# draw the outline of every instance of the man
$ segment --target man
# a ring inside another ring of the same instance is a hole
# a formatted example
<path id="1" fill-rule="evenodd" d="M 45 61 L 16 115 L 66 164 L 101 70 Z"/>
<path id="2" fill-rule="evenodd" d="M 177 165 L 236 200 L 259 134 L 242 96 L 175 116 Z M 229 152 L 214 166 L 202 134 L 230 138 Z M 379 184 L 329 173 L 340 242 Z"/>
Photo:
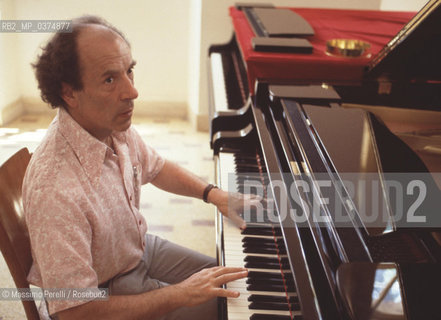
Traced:
<path id="1" fill-rule="evenodd" d="M 164 190 L 182 195 L 201 198 L 216 205 L 220 211 L 244 227 L 244 222 L 228 204 L 232 197 L 239 198 L 205 183 L 201 179 L 161 157 L 143 142 L 131 125 L 134 101 L 138 94 L 134 86 L 133 68 L 135 63 L 132 57 L 129 43 L 117 29 L 97 17 L 84 17 L 74 20 L 72 33 L 57 33 L 48 43 L 34 66 L 42 98 L 54 107 L 60 107 L 44 139 L 33 155 L 25 177 L 23 192 L 25 215 L 31 241 L 33 264 L 28 278 L 31 283 L 44 288 L 108 288 L 111 294 L 108 300 L 48 300 L 49 312 L 60 319 L 214 319 L 216 315 L 216 297 L 237 297 L 240 293 L 222 289 L 220 285 L 246 276 L 246 269 L 217 267 L 213 259 L 147 234 L 147 225 L 139 210 L 140 185 L 150 182 Z"/>

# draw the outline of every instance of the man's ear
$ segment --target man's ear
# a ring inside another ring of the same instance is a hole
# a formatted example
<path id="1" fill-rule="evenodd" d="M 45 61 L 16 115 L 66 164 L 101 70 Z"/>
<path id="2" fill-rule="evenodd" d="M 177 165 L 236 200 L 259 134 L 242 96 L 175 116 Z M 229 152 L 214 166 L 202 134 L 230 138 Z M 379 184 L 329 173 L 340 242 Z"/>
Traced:
<path id="1" fill-rule="evenodd" d="M 76 108 L 78 104 L 77 99 L 77 97 L 75 93 L 75 90 L 73 90 L 72 86 L 63 82 L 62 85 L 61 95 L 66 104 L 71 108 Z"/>

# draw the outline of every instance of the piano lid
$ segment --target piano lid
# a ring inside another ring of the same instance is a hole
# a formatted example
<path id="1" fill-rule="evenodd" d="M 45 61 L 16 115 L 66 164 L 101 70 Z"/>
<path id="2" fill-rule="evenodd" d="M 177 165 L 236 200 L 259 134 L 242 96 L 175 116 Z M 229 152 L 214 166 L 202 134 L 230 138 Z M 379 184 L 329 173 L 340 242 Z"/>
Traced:
<path id="1" fill-rule="evenodd" d="M 329 108 L 303 104 L 304 114 L 311 124 L 311 129 L 329 157 L 324 157 L 331 161 L 350 197 L 363 228 L 371 236 L 378 236 L 404 228 L 441 228 L 441 218 L 438 213 L 441 206 L 441 194 L 433 178 L 420 158 L 402 141 L 374 116 L 366 111 L 357 109 Z M 418 195 L 411 194 L 406 191 L 416 181 L 420 181 L 424 186 L 424 198 L 415 210 L 411 211 Z M 416 219 L 408 219 L 411 212 L 415 212 Z M 316 178 L 320 179 L 320 174 L 316 174 Z"/>
<path id="2" fill-rule="evenodd" d="M 441 55 L 441 0 L 430 0 L 396 35 L 371 61 L 367 66 L 365 77 L 369 79 L 380 79 L 385 78 L 389 80 L 402 81 L 418 81 L 441 82 L 441 61 L 439 58 Z"/>

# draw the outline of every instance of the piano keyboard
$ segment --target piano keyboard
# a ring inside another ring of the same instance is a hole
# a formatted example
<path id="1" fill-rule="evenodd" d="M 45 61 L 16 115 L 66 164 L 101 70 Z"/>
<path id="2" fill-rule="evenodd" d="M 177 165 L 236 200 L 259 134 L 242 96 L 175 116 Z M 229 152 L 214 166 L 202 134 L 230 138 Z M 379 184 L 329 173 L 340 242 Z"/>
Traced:
<path id="1" fill-rule="evenodd" d="M 223 223 L 224 257 L 225 266 L 238 267 L 246 267 L 249 271 L 248 277 L 228 283 L 225 288 L 241 292 L 239 298 L 227 298 L 227 311 L 229 320 L 242 320 L 246 319 L 257 320 L 294 320 L 302 319 L 299 303 L 294 282 L 280 229 L 272 225 L 263 223 L 250 225 L 243 232 L 228 220 L 224 218 Z M 220 185 L 223 189 L 236 192 L 241 190 L 240 180 L 240 172 L 255 172 L 257 164 L 255 156 L 236 159 L 233 154 L 220 152 L 218 157 L 221 164 L 220 173 Z M 250 163 L 250 159 L 254 159 L 254 163 Z M 244 162 L 249 163 L 248 167 Z M 260 171 L 265 170 L 260 167 Z"/>
<path id="2" fill-rule="evenodd" d="M 209 67 L 211 83 L 210 90 L 211 88 L 212 103 L 211 107 L 213 112 L 230 112 L 241 108 L 245 106 L 248 99 L 248 85 L 246 79 L 245 70 L 241 64 L 241 58 L 238 52 L 232 52 L 223 51 L 219 52 L 210 52 Z"/>
<path id="3" fill-rule="evenodd" d="M 228 111 L 228 104 L 226 94 L 225 79 L 222 64 L 222 55 L 219 53 L 212 53 L 210 61 L 211 69 L 212 81 L 213 85 L 214 107 L 215 111 Z"/>

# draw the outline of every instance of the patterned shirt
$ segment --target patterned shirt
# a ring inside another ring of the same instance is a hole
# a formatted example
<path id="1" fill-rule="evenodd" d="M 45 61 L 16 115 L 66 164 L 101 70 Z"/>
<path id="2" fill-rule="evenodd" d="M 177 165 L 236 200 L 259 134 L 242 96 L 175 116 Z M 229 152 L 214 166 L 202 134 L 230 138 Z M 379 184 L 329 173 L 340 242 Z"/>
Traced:
<path id="1" fill-rule="evenodd" d="M 64 109 L 60 108 L 45 137 L 33 155 L 25 176 L 23 187 L 23 200 L 26 223 L 30 234 L 33 262 L 28 278 L 29 282 L 43 288 L 95 288 L 117 275 L 129 271 L 139 263 L 145 247 L 146 222 L 139 210 L 141 184 L 147 183 L 153 180 L 163 167 L 164 161 L 153 149 L 145 145 L 138 133 L 132 127 L 124 132 L 116 132 L 112 134 L 114 150 L 92 136 L 77 123 Z M 49 300 L 49 310 L 51 314 L 82 304 L 88 301 L 70 300 Z"/>

